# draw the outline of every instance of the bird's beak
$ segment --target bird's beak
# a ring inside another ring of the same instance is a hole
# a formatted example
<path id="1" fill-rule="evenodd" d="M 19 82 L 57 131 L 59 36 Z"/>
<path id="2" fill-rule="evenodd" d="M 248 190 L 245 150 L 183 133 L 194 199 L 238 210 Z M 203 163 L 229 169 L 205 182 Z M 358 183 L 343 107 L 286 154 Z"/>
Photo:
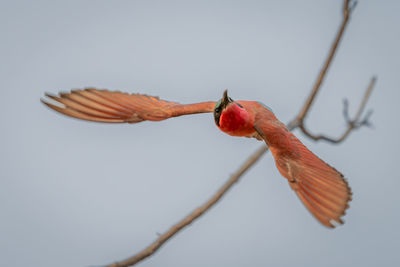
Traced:
<path id="1" fill-rule="evenodd" d="M 228 90 L 225 90 L 223 94 L 223 96 L 221 100 L 221 106 L 225 107 L 230 103 L 228 102 L 232 102 L 232 101 L 228 96 Z"/>

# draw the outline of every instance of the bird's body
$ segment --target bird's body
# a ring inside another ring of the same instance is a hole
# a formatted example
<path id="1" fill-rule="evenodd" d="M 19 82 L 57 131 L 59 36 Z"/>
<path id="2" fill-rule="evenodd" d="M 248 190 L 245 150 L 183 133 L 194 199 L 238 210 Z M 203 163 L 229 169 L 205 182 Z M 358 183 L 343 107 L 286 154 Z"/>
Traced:
<path id="1" fill-rule="evenodd" d="M 252 137 L 265 141 L 273 155 L 279 172 L 288 180 L 290 185 L 307 208 L 322 224 L 328 227 L 334 227 L 333 222 L 343 223 L 341 219 L 348 207 L 348 203 L 351 199 L 351 190 L 342 174 L 320 159 L 303 145 L 286 127 L 283 123 L 278 120 L 269 108 L 257 101 L 234 101 L 227 96 L 226 90 L 222 99 L 217 102 L 206 102 L 184 105 L 173 102 L 164 101 L 157 98 L 145 95 L 116 92 L 110 92 L 106 90 L 87 89 L 85 90 L 75 90 L 70 93 L 62 93 L 58 96 L 46 95 L 63 106 L 56 105 L 43 101 L 49 107 L 66 115 L 86 120 L 101 122 L 124 122 L 133 123 L 146 120 L 157 121 L 183 115 L 199 113 L 213 112 L 216 125 L 222 131 L 232 136 Z"/>

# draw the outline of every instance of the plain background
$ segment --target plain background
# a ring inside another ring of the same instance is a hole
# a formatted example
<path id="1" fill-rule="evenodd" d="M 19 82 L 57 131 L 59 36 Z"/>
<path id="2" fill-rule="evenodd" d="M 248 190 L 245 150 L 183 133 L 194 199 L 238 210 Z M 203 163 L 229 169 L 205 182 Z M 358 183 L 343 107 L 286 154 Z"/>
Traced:
<path id="1" fill-rule="evenodd" d="M 291 120 L 301 107 L 314 82 L 341 20 L 342 1 L 152 1 L 1 1 L 0 6 L 0 126 L 0 261 L 2 266 L 90 266 L 110 263 L 138 252 L 185 215 L 205 201 L 261 143 L 245 138 L 234 138 L 220 132 L 214 124 L 211 114 L 187 116 L 156 123 L 146 122 L 134 125 L 113 125 L 90 123 L 67 118 L 48 109 L 39 102 L 45 91 L 55 93 L 76 88 L 94 87 L 157 95 L 164 99 L 186 103 L 219 99 L 226 87 L 233 99 L 258 100 L 270 106 L 283 122 Z M 315 153 L 345 174 L 355 195 L 345 219 L 346 223 L 334 230 L 324 228 L 306 210 L 276 169 L 270 153 L 264 156 L 222 200 L 216 207 L 171 240 L 141 266 L 394 266 L 400 265 L 399 202 L 399 93 L 400 1 L 359 1 L 332 67 L 306 122 L 313 132 L 338 136 L 345 128 L 342 112 L 342 99 L 348 97 L 353 115 L 371 77 L 377 74 L 378 82 L 367 107 L 374 109 L 372 129 L 364 128 L 355 132 L 342 144 L 315 143 L 295 132 Z"/>

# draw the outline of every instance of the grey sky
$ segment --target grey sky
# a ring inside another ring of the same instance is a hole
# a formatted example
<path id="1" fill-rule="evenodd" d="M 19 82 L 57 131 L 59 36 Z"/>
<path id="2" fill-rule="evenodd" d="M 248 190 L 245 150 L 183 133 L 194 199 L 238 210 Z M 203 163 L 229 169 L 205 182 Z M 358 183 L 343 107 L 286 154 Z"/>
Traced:
<path id="1" fill-rule="evenodd" d="M 75 88 L 93 87 L 144 93 L 183 103 L 219 99 L 226 87 L 233 99 L 259 100 L 270 106 L 283 122 L 288 122 L 299 110 L 314 81 L 340 22 L 341 1 L 73 1 L 2 1 L 0 5 L 0 99 L 0 148 L 0 257 L 2 266 L 85 266 L 108 263 L 127 257 L 146 246 L 174 223 L 206 200 L 261 143 L 245 138 L 234 138 L 224 134 L 215 127 L 211 114 L 182 117 L 157 123 L 146 122 L 135 125 L 112 125 L 83 122 L 58 115 L 43 106 L 39 101 L 45 91 L 54 93 Z M 400 265 L 399 201 L 399 98 L 400 1 L 359 1 L 332 68 L 307 121 L 312 131 L 339 135 L 345 127 L 342 117 L 342 99 L 347 96 L 354 111 L 372 75 L 378 75 L 378 82 L 369 104 L 374 110 L 374 129 L 357 130 L 340 146 L 313 142 L 296 133 L 315 153 L 345 174 L 355 194 L 344 225 L 334 230 L 325 229 L 308 213 L 276 169 L 271 155 L 267 154 L 216 207 L 165 245 L 154 257 L 143 262 L 141 266 L 394 266 Z"/>

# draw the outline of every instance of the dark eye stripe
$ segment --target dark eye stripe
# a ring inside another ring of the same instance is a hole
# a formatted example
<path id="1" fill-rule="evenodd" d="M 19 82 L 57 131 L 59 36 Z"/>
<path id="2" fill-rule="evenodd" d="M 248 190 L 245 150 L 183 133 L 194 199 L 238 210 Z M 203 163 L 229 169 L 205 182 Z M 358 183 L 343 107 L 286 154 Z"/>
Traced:
<path id="1" fill-rule="evenodd" d="M 244 107 L 240 104 L 236 102 L 235 103 L 235 104 L 242 108 Z"/>

